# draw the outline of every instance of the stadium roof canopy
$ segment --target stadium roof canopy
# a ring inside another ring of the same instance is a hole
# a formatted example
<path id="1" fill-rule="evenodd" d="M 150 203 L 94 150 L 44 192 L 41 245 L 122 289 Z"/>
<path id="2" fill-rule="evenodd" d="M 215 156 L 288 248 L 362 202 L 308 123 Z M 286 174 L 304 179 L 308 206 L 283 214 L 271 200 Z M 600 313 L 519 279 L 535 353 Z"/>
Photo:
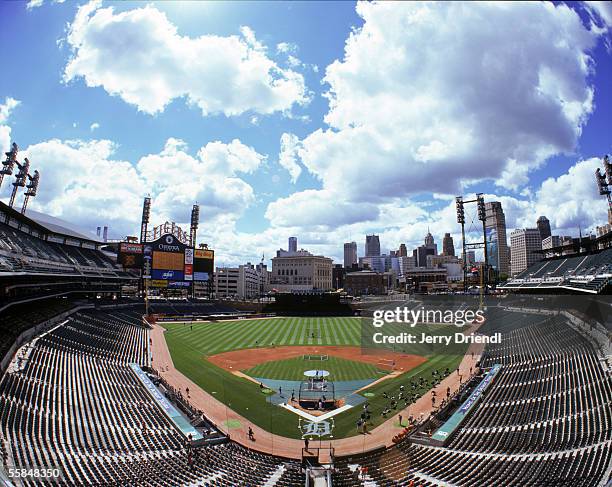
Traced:
<path id="1" fill-rule="evenodd" d="M 93 233 L 89 233 L 80 229 L 76 226 L 61 219 L 32 210 L 27 210 L 24 216 L 20 212 L 0 201 L 0 213 L 9 214 L 12 219 L 27 225 L 35 227 L 40 231 L 47 234 L 51 234 L 59 236 L 82 240 L 97 244 L 104 244 L 103 240 L 96 237 Z"/>

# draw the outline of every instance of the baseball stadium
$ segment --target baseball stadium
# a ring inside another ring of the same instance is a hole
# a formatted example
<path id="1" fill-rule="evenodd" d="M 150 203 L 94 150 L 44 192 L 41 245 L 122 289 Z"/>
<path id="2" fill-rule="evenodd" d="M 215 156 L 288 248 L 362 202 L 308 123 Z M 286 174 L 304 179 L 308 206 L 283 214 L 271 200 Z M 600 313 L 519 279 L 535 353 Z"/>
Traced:
<path id="1" fill-rule="evenodd" d="M 208 280 L 215 251 L 196 247 L 198 208 L 194 205 L 190 232 L 168 222 L 148 230 L 151 200 L 146 198 L 142 209 L 142 241 L 103 243 L 75 231 L 69 223 L 50 225 L 42 215 L 27 216 L 0 202 L 1 260 L 3 353 L 0 404 L 3 485 L 37 485 L 48 481 L 65 485 L 365 486 L 384 485 L 530 485 L 605 486 L 611 471 L 610 405 L 612 386 L 609 366 L 610 328 L 607 286 L 594 294 L 584 286 L 569 294 L 515 293 L 447 295 L 390 294 L 355 300 L 341 292 L 311 293 L 272 292 L 258 300 L 243 302 L 214 299 Z M 587 276 L 609 275 L 612 262 L 610 250 L 578 257 Z M 46 478 L 29 476 L 25 466 L 37 466 Z M 570 284 L 575 269 L 562 277 Z"/>
<path id="2" fill-rule="evenodd" d="M 19 0 L 0 2 L 0 50 L 5 61 L 0 87 L 0 487 L 612 487 L 612 109 L 612 2 L 484 2 L 302 1 Z"/>

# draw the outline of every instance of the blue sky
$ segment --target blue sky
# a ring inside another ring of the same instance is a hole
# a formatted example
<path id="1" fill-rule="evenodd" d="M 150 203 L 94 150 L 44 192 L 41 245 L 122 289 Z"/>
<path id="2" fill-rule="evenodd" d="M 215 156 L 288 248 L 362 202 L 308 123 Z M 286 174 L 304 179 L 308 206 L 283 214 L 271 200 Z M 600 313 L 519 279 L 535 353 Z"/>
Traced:
<path id="1" fill-rule="evenodd" d="M 143 195 L 152 194 L 155 222 L 172 219 L 185 224 L 194 201 L 202 205 L 200 239 L 216 247 L 219 263 L 235 264 L 267 258 L 293 234 L 304 248 L 340 259 L 344 240 L 356 240 L 362 250 L 365 233 L 380 233 L 383 250 L 418 245 L 429 226 L 438 241 L 447 230 L 457 236 L 452 197 L 477 191 L 502 201 L 510 228 L 533 226 L 538 215 L 546 213 L 557 233 L 567 235 L 605 222 L 605 202 L 596 195 L 592 175 L 598 158 L 612 150 L 612 70 L 609 27 L 612 11 L 606 3 L 501 5 L 322 2 L 41 2 L 3 2 L 0 9 L 4 21 L 0 42 L 5 74 L 0 80 L 0 142 L 4 150 L 13 139 L 42 173 L 40 193 L 31 207 L 91 229 L 108 223 L 114 238 L 136 233 Z M 6 183 L 0 197 L 6 200 Z"/>

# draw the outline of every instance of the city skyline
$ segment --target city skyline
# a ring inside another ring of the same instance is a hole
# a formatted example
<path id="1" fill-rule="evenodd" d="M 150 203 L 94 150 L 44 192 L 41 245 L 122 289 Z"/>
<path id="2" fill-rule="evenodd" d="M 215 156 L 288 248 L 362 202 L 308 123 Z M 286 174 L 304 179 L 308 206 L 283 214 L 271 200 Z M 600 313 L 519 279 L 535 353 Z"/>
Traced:
<path id="1" fill-rule="evenodd" d="M 29 208 L 55 216 L 95 234 L 96 227 L 108 226 L 111 239 L 137 234 L 143 196 L 152 194 L 152 222 L 158 224 L 171 219 L 187 229 L 191 204 L 201 204 L 199 239 L 215 249 L 218 265 L 235 265 L 268 259 L 295 234 L 304 248 L 342 263 L 344 242 L 357 242 L 359 256 L 364 255 L 365 234 L 379 234 L 382 254 L 406 244 L 409 255 L 431 227 L 437 243 L 449 232 L 457 250 L 462 244 L 454 212 L 454 196 L 482 191 L 487 202 L 502 202 L 509 234 L 516 228 L 535 228 L 538 216 L 547 215 L 554 235 L 578 235 L 606 222 L 606 207 L 593 182 L 593 173 L 604 153 L 611 152 L 612 99 L 609 22 L 612 16 L 606 4 L 478 4 L 469 9 L 451 5 L 385 3 L 267 4 L 192 3 L 187 7 L 172 2 L 38 3 L 5 2 L 0 7 L 6 25 L 0 36 L 4 63 L 27 59 L 18 76 L 4 76 L 0 82 L 0 144 L 4 152 L 14 140 L 42 173 L 39 192 Z M 156 68 L 151 72 L 132 50 L 121 49 L 127 41 L 148 52 Z M 209 63 L 193 62 L 187 70 L 181 52 L 188 44 Z M 242 88 L 233 92 L 209 80 L 230 79 L 237 74 Z M 483 112 L 480 99 L 456 81 L 459 77 L 490 101 Z M 422 19 L 430 18 L 440 26 L 432 36 Z M 408 36 L 399 27 L 411 18 L 415 26 Z M 7 202 L 8 184 L 0 188 L 0 200 Z M 522 78 L 516 78 L 514 68 L 520 57 Z M 483 50 L 468 48 L 478 38 Z M 450 46 L 446 56 L 439 56 L 440 46 Z M 455 18 L 451 31 L 443 19 Z M 522 19 L 520 32 L 513 27 Z"/>

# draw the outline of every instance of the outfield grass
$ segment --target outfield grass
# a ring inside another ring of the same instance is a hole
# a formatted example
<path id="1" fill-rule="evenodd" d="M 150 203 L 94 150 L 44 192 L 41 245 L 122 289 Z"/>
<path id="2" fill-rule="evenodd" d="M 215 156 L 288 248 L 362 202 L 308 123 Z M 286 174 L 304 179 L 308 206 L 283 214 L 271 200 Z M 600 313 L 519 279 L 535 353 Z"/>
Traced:
<path id="1" fill-rule="evenodd" d="M 298 420 L 296 415 L 269 403 L 266 395 L 261 393 L 258 385 L 246 379 L 238 377 L 210 363 L 204 357 L 227 351 L 274 345 L 334 345 L 359 346 L 361 339 L 361 323 L 359 318 L 349 317 L 325 317 L 310 318 L 288 317 L 257 320 L 242 320 L 213 323 L 195 323 L 192 327 L 179 323 L 162 324 L 167 330 L 165 337 L 176 368 L 218 399 L 250 421 L 275 434 L 298 439 L 301 435 L 297 426 Z M 408 385 L 412 378 L 421 376 L 431 380 L 431 370 L 455 369 L 462 359 L 462 354 L 429 354 L 424 348 L 423 353 L 429 360 L 397 378 L 387 379 L 367 390 L 375 395 L 367 398 L 373 412 L 373 427 L 386 420 L 380 416 L 380 411 L 388 404 L 381 394 L 385 391 L 390 395 L 395 394 L 401 384 Z M 353 408 L 335 417 L 334 438 L 340 438 L 357 434 L 355 424 L 361 412 L 361 408 Z M 321 365 L 320 361 L 310 369 Z"/>
<path id="2" fill-rule="evenodd" d="M 243 372 L 252 377 L 282 380 L 300 381 L 305 380 L 304 371 L 309 370 L 325 370 L 329 372 L 328 380 L 337 381 L 346 381 L 379 378 L 388 373 L 368 363 L 354 361 L 332 356 L 323 361 L 316 361 L 304 360 L 302 356 L 293 358 L 263 363 L 256 366 Z"/>

